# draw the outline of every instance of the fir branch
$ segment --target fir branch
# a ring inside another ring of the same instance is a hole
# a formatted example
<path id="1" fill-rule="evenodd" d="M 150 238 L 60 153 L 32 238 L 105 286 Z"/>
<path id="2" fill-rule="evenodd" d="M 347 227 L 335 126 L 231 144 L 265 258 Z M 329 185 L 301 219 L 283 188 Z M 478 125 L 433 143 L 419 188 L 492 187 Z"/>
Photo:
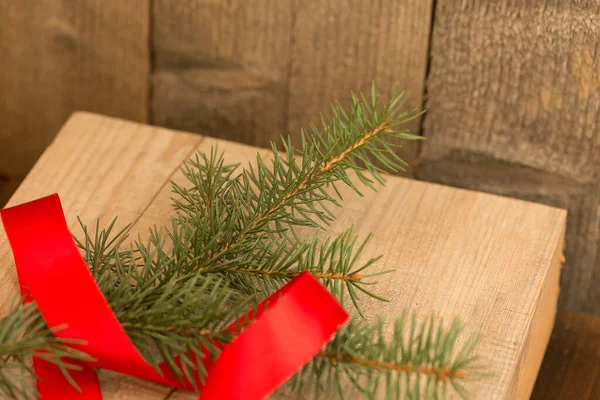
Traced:
<path id="1" fill-rule="evenodd" d="M 206 371 L 196 371 L 191 356 L 201 357 L 202 349 L 207 349 L 213 357 L 219 356 L 215 341 L 226 345 L 233 337 L 224 327 L 303 271 L 310 271 L 341 299 L 349 297 L 358 310 L 358 293 L 382 299 L 365 288 L 376 274 L 370 274 L 368 268 L 380 258 L 374 257 L 362 262 L 361 254 L 369 238 L 360 241 L 351 229 L 335 237 L 322 240 L 316 235 L 309 239 L 301 238 L 296 229 L 302 227 L 321 229 L 336 218 L 331 207 L 340 207 L 343 199 L 335 184 L 345 184 L 361 194 L 355 180 L 373 189 L 377 183 L 384 184 L 383 170 L 398 171 L 406 165 L 395 153 L 390 139 L 418 139 L 400 126 L 420 114 L 413 111 L 401 112 L 403 94 L 394 94 L 389 102 L 381 107 L 373 89 L 371 102 L 352 95 L 352 104 L 348 112 L 338 105 L 332 107 L 331 119 L 322 118 L 321 129 L 311 126 L 311 138 L 303 130 L 301 147 L 296 151 L 289 138 L 283 141 L 283 155 L 274 144 L 270 165 L 257 156 L 256 164 L 241 169 L 238 164 L 226 164 L 222 155 L 215 146 L 208 155 L 200 154 L 185 163 L 182 172 L 189 182 L 189 187 L 172 183 L 175 215 L 169 227 L 152 228 L 146 242 L 139 239 L 126 248 L 128 227 L 117 232 L 115 221 L 102 231 L 97 224 L 92 232 L 82 224 L 83 240 L 76 240 L 101 290 L 134 344 L 153 366 L 163 360 L 179 378 L 206 377 Z M 326 349 L 295 378 L 296 384 L 307 378 L 315 396 L 326 393 L 342 396 L 341 388 L 348 379 L 365 395 L 372 396 L 382 378 L 386 378 L 389 398 L 443 388 L 449 384 L 462 394 L 461 380 L 470 376 L 472 341 L 457 356 L 452 356 L 461 327 L 453 324 L 447 330 L 431 321 L 417 329 L 414 320 L 406 343 L 403 336 L 406 329 L 403 316 L 395 325 L 392 342 L 384 340 L 382 323 L 353 322 L 343 328 Z M 48 328 L 22 325 L 22 331 L 9 326 L 12 350 L 22 343 L 24 350 L 55 355 L 47 359 L 66 368 L 77 367 L 63 360 L 66 355 Z M 27 371 L 21 352 L 15 355 L 3 349 L 0 338 L 0 391 L 8 381 L 6 365 L 16 364 L 20 371 Z M 28 312 L 28 321 L 42 321 L 38 312 L 34 308 Z M 182 356 L 183 370 L 174 363 L 177 355 Z M 406 377 L 405 392 L 400 391 L 401 376 Z M 0 319 L 0 334 L 9 321 Z M 382 167 L 377 166 L 369 160 L 376 159 Z M 28 342 L 30 336 L 40 342 Z M 86 356 L 78 353 L 73 358 Z"/>
<path id="2" fill-rule="evenodd" d="M 72 385 L 78 387 L 68 371 L 82 369 L 77 362 L 94 360 L 88 355 L 71 347 L 70 344 L 81 344 L 77 340 L 57 338 L 54 333 L 62 327 L 49 329 L 42 318 L 33 302 L 23 305 L 18 300 L 11 308 L 7 316 L 0 320 L 0 394 L 4 394 L 13 398 L 34 398 L 35 392 L 27 379 L 33 373 L 28 358 L 33 355 L 58 366 Z"/>
<path id="3" fill-rule="evenodd" d="M 475 334 L 466 339 L 461 349 L 457 351 L 456 346 L 463 329 L 460 321 L 456 318 L 447 329 L 432 317 L 418 324 L 415 314 L 409 323 L 406 311 L 395 322 L 390 337 L 385 335 L 385 323 L 381 320 L 373 324 L 354 320 L 341 329 L 323 351 L 290 382 L 294 390 L 301 394 L 309 393 L 316 398 L 347 398 L 349 390 L 354 389 L 368 398 L 375 398 L 383 379 L 385 392 L 389 398 L 439 398 L 447 391 L 449 384 L 462 398 L 467 398 L 467 392 L 462 382 L 476 376 L 476 358 L 473 353 L 479 339 Z M 352 387 L 344 387 L 342 382 L 350 382 Z"/>
<path id="4" fill-rule="evenodd" d="M 325 188 L 340 181 L 358 191 L 356 186 L 349 177 L 348 170 L 354 171 L 361 182 L 374 189 L 373 181 L 384 182 L 382 176 L 383 170 L 369 161 L 370 156 L 378 159 L 388 170 L 395 171 L 403 169 L 405 162 L 395 154 L 388 139 L 420 139 L 419 136 L 409 135 L 408 130 L 396 129 L 421 114 L 415 111 L 400 112 L 405 94 L 393 93 L 391 100 L 380 110 L 373 88 L 373 98 L 370 103 L 353 95 L 349 114 L 339 104 L 332 107 L 332 117 L 328 120 L 322 119 L 322 127 L 311 126 L 311 138 L 302 130 L 302 145 L 299 151 L 295 149 L 290 138 L 282 139 L 284 154 L 282 159 L 276 146 L 272 146 L 272 166 L 267 166 L 258 156 L 256 166 L 250 165 L 234 182 L 233 190 L 246 219 L 243 229 L 233 239 L 238 242 L 250 234 L 262 231 L 272 231 L 267 227 L 274 222 L 278 233 L 297 226 L 321 227 L 321 223 L 330 223 L 336 216 L 328 209 L 328 205 L 342 206 Z M 225 247 L 232 247 L 235 242 L 227 242 Z"/>
<path id="5" fill-rule="evenodd" d="M 281 249 L 286 247 L 292 250 L 306 247 L 296 233 L 295 228 L 301 226 L 317 228 L 334 220 L 336 216 L 327 205 L 341 206 L 341 196 L 334 185 L 340 181 L 358 191 L 347 171 L 353 170 L 360 181 L 373 188 L 374 180 L 383 183 L 382 170 L 368 160 L 372 156 L 391 171 L 402 169 L 405 164 L 392 150 L 392 144 L 385 139 L 419 139 L 399 127 L 421 114 L 414 111 L 400 112 L 405 95 L 394 93 L 390 101 L 379 110 L 379 100 L 373 90 L 373 97 L 371 103 L 352 95 L 352 105 L 348 113 L 339 105 L 332 107 L 333 116 L 328 120 L 322 119 L 322 128 L 311 127 L 313 136 L 309 138 L 303 130 L 301 150 L 295 151 L 290 138 L 283 141 L 284 153 L 282 157 L 274 144 L 272 150 L 272 163 L 268 166 L 258 155 L 255 163 L 235 175 L 237 165 L 224 165 L 223 155 L 212 149 L 209 157 L 199 156 L 185 164 L 184 174 L 192 185 L 188 188 L 173 184 L 174 192 L 180 197 L 173 200 L 180 219 L 174 224 L 173 235 L 176 231 L 189 232 L 189 258 L 197 261 L 191 268 L 212 273 L 221 272 L 233 277 L 233 281 L 254 293 L 256 285 L 243 283 L 246 279 L 239 274 L 251 274 L 259 276 L 273 288 L 280 286 L 282 280 L 291 279 L 297 272 L 273 269 L 272 265 L 251 263 L 247 266 L 248 254 L 273 248 Z M 363 280 L 346 280 L 347 289 L 355 302 L 357 290 L 372 295 L 364 287 Z M 320 273 L 323 280 L 329 281 L 340 272 Z M 338 195 L 336 199 L 327 188 L 333 186 Z M 278 242 L 276 237 L 284 237 L 284 242 Z M 188 225 L 189 230 L 183 229 L 178 225 Z M 330 282 L 330 286 L 339 286 Z"/>
<path id="6" fill-rule="evenodd" d="M 381 257 L 372 257 L 359 264 L 360 256 L 370 237 L 357 244 L 358 239 L 351 228 L 336 237 L 321 241 L 317 235 L 310 239 L 304 240 L 285 238 L 277 238 L 272 241 L 257 240 L 252 248 L 229 263 L 209 267 L 209 273 L 224 273 L 235 287 L 249 293 L 265 297 L 277 290 L 284 284 L 305 271 L 309 271 L 327 287 L 340 301 L 344 302 L 347 292 L 358 310 L 357 291 L 367 293 L 371 296 L 379 297 L 367 291 L 366 286 L 372 284 L 368 279 L 383 273 L 374 275 L 364 272 Z"/>
<path id="7" fill-rule="evenodd" d="M 153 229 L 147 243 L 136 242 L 129 252 L 120 251 L 118 247 L 126 231 L 119 232 L 110 240 L 100 240 L 88 237 L 88 229 L 82 227 L 86 239 L 80 245 L 88 246 L 83 248 L 85 254 L 94 254 L 105 263 L 94 268 L 96 281 L 119 321 L 134 344 L 150 364 L 156 368 L 160 362 L 165 361 L 173 373 L 181 380 L 184 376 L 194 383 L 195 367 L 192 358 L 201 359 L 204 347 L 215 358 L 220 350 L 215 345 L 215 341 L 226 344 L 233 338 L 232 333 L 226 331 L 226 326 L 252 307 L 255 302 L 251 297 L 244 296 L 230 288 L 223 278 L 203 275 L 199 273 L 179 274 L 179 267 L 173 258 L 167 258 L 164 250 L 165 236 L 161 230 Z M 100 238 L 111 237 L 111 231 L 115 225 L 113 221 L 107 230 L 97 231 Z M 183 369 L 179 369 L 174 360 L 178 355 L 182 360 Z M 91 244 L 113 243 L 113 247 L 103 246 L 94 248 Z M 199 377 L 202 381 L 207 374 L 200 365 Z"/>
<path id="8" fill-rule="evenodd" d="M 207 349 L 211 357 L 216 358 L 220 350 L 214 343 L 227 344 L 234 336 L 224 328 L 256 304 L 251 298 L 231 289 L 222 278 L 197 274 L 181 276 L 171 273 L 170 269 L 178 267 L 161 257 L 164 242 L 159 230 L 154 230 L 151 240 L 143 247 L 139 242 L 130 251 L 122 251 L 119 247 L 127 238 L 126 229 L 113 234 L 117 221 L 113 221 L 107 229 L 100 230 L 97 223 L 93 234 L 82 224 L 83 240 L 75 240 L 81 249 L 99 287 L 132 342 L 150 364 L 156 368 L 160 362 L 166 362 L 170 370 L 180 379 L 186 378 L 195 384 L 197 375 L 202 382 L 207 375 L 201 364 L 196 366 L 192 359 L 201 359 Z M 15 306 L 8 316 L 0 320 L 0 392 L 12 398 L 34 398 L 33 390 L 25 390 L 31 386 L 28 380 L 33 373 L 27 362 L 31 354 L 59 366 L 73 386 L 77 387 L 68 371 L 81 369 L 75 361 L 94 361 L 88 355 L 69 346 L 79 341 L 56 338 L 54 332 L 61 327 L 48 328 L 34 303 Z M 6 375 L 10 370 L 18 370 L 22 376 Z M 182 369 L 176 363 L 175 358 L 180 356 Z"/>

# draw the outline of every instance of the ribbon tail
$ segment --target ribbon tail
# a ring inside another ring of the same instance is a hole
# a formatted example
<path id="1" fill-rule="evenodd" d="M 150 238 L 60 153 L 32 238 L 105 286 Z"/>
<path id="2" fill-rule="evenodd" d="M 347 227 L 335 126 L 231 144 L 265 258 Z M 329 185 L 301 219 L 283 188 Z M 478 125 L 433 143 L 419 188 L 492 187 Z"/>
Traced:
<path id="1" fill-rule="evenodd" d="M 318 354 L 341 325 L 350 317 L 336 299 L 307 271 L 298 276 L 258 306 L 255 319 L 230 343 L 225 347 L 213 366 L 209 369 L 206 383 L 201 392 L 200 400 L 214 400 L 263 399 L 267 397 Z M 247 318 L 251 320 L 254 315 L 254 311 L 241 318 L 240 322 Z M 235 331 L 235 324 L 229 327 Z"/>

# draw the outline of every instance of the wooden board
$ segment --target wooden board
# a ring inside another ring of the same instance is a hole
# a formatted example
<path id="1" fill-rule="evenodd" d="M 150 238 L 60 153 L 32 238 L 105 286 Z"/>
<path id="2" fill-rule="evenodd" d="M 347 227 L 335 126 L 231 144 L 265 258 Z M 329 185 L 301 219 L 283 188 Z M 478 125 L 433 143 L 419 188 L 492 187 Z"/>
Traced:
<path id="1" fill-rule="evenodd" d="M 70 115 L 79 110 L 93 111 L 137 121 L 147 121 L 149 0 L 122 1 L 118 0 L 95 1 L 91 0 L 21 0 L 17 1 L 0 1 L 0 121 L 0 174 L 10 177 L 13 187 L 19 183 Z M 9 198 L 0 193 L 0 205 Z"/>
<path id="2" fill-rule="evenodd" d="M 441 0 L 436 3 L 435 18 L 431 46 L 431 62 L 427 85 L 427 110 L 423 133 L 429 139 L 425 142 L 418 175 L 421 179 L 537 201 L 568 209 L 570 216 L 567 238 L 567 261 L 562 278 L 561 305 L 566 308 L 600 314 L 600 286 L 593 283 L 600 279 L 600 215 L 598 204 L 600 197 L 600 55 L 600 3 L 593 1 L 528 0 L 505 2 L 485 0 L 452 1 Z"/>
<path id="3" fill-rule="evenodd" d="M 600 398 L 600 316 L 564 311 L 558 311 L 556 323 L 532 396 L 532 400 L 595 400 Z"/>
<path id="4" fill-rule="evenodd" d="M 527 202 L 390 176 L 387 186 L 362 198 L 344 189 L 345 207 L 338 211 L 338 220 L 331 226 L 330 233 L 339 233 L 353 223 L 361 237 L 372 231 L 374 238 L 364 251 L 363 257 L 385 254 L 373 269 L 395 269 L 395 273 L 378 284 L 377 291 L 392 300 L 388 304 L 363 298 L 362 307 L 368 317 L 385 316 L 392 319 L 407 307 L 424 316 L 433 311 L 446 320 L 458 314 L 465 321 L 468 332 L 481 332 L 482 339 L 478 354 L 493 378 L 468 383 L 473 399 L 499 399 L 528 398 L 552 328 L 558 292 L 558 278 L 566 215 L 564 210 Z M 177 168 L 195 151 L 208 151 L 217 140 L 79 112 L 71 118 L 8 204 L 13 205 L 55 192 L 60 193 L 70 227 L 75 228 L 77 214 L 87 223 L 93 223 L 97 217 L 105 224 L 118 214 L 120 224 L 133 223 L 135 232 L 145 233 L 151 225 L 167 223 L 171 215 L 168 179 L 182 180 Z M 170 390 L 166 388 L 104 371 L 101 375 L 105 399 L 163 399 Z M 0 228 L 0 308 L 4 313 L 17 292 L 17 282 L 13 262 L 4 232 Z M 219 142 L 229 161 L 251 160 L 257 152 L 266 157 L 267 151 L 228 142 Z M 170 399 L 194 399 L 194 394 L 177 392 Z"/>
<path id="5" fill-rule="evenodd" d="M 396 83 L 409 94 L 408 107 L 421 108 L 425 74 L 432 5 L 432 0 L 414 0 L 406 1 L 382 0 L 366 2 L 360 0 L 300 1 L 286 0 L 218 1 L 188 0 L 179 2 L 176 8 L 169 0 L 154 0 L 153 15 L 154 68 L 152 82 L 152 124 L 192 131 L 264 147 L 281 136 L 289 134 L 299 141 L 300 128 L 319 121 L 320 113 L 327 112 L 330 103 L 337 101 L 347 104 L 350 90 L 362 92 L 369 89 L 371 82 L 375 79 L 382 94 L 388 93 Z M 417 153 L 417 143 L 409 143 L 401 153 L 411 164 Z M 419 121 L 415 120 L 408 125 L 413 132 L 419 132 Z"/>
<path id="6" fill-rule="evenodd" d="M 565 252 L 567 262 L 561 276 L 561 294 L 559 302 L 563 307 L 573 309 L 586 309 L 594 314 L 598 312 L 600 292 L 595 284 L 600 278 L 600 269 L 597 264 L 600 260 L 597 256 L 600 234 L 600 211 L 597 206 L 600 202 L 600 193 L 596 184 L 578 184 L 566 178 L 525 167 L 512 165 L 500 161 L 485 159 L 485 157 L 467 157 L 463 159 L 446 159 L 442 162 L 431 162 L 426 160 L 420 165 L 417 176 L 422 179 L 432 182 L 534 201 L 569 210 L 569 221 L 566 232 L 567 246 Z"/>

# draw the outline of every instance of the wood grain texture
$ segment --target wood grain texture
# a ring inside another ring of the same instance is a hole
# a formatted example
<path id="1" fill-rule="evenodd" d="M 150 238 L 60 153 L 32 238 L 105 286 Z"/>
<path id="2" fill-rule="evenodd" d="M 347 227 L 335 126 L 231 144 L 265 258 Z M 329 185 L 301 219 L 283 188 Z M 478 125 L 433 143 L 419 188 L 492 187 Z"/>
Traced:
<path id="1" fill-rule="evenodd" d="M 88 110 L 138 121 L 147 121 L 149 0 L 122 1 L 118 0 L 97 1 L 91 0 L 72 1 L 67 0 L 0 1 L 0 57 L 1 63 L 0 88 L 0 172 L 18 180 L 25 175 L 68 117 L 75 111 Z"/>
<path id="2" fill-rule="evenodd" d="M 303 1 L 285 0 L 274 2 L 263 0 L 242 1 L 238 0 L 225 1 L 185 0 L 174 5 L 169 0 L 155 0 L 153 11 L 154 71 L 153 75 L 152 122 L 161 126 L 189 130 L 264 147 L 281 135 L 291 134 L 298 141 L 301 127 L 319 121 L 320 112 L 326 112 L 331 102 L 348 99 L 350 90 L 365 91 L 375 79 L 382 94 L 388 94 L 396 83 L 408 93 L 407 107 L 421 108 L 426 66 L 432 0 L 413 0 L 400 2 L 391 0 L 368 2 L 357 0 Z M 400 153 L 412 164 L 417 151 L 417 143 L 411 143 Z M 419 132 L 419 120 L 414 120 L 409 126 L 413 132 Z"/>
<path id="3" fill-rule="evenodd" d="M 559 301 L 560 306 L 567 309 L 584 310 L 591 313 L 600 313 L 600 288 L 596 283 L 600 277 L 600 259 L 599 255 L 600 233 L 600 192 L 595 184 L 579 184 L 569 179 L 537 170 L 479 156 L 462 152 L 453 154 L 443 161 L 424 160 L 419 168 L 418 177 L 427 181 L 529 200 L 567 209 L 569 213 L 565 254 L 567 260 L 561 276 L 561 295 Z"/>
<path id="4" fill-rule="evenodd" d="M 593 315 L 562 311 L 557 314 L 556 324 L 531 399 L 536 400 L 594 400 L 600 398 L 600 317 Z"/>
<path id="5" fill-rule="evenodd" d="M 427 86 L 429 111 L 424 126 L 424 133 L 430 138 L 425 147 L 425 156 L 430 159 L 443 159 L 455 149 L 488 156 L 570 178 L 581 183 L 597 182 L 600 172 L 600 122 L 600 5 L 599 1 L 537 0 L 498 2 L 486 0 L 441 0 L 437 2 L 431 48 L 431 66 Z"/>
<path id="6" fill-rule="evenodd" d="M 287 131 L 285 116 L 287 71 L 290 54 L 290 32 L 292 28 L 292 12 L 290 0 L 272 2 L 267 0 L 238 1 L 225 1 L 186 0 L 175 3 L 168 0 L 153 0 L 153 23 L 154 69 L 152 77 L 152 123 L 173 128 L 183 129 L 264 147 Z"/>
<path id="7" fill-rule="evenodd" d="M 423 317 L 433 311 L 447 321 L 455 315 L 461 316 L 470 332 L 480 332 L 483 337 L 477 354 L 494 378 L 467 383 L 474 399 L 527 398 L 529 393 L 517 387 L 531 387 L 547 341 L 545 334 L 551 330 L 557 295 L 557 262 L 561 254 L 566 214 L 563 210 L 527 202 L 390 176 L 387 186 L 376 193 L 369 192 L 364 199 L 344 189 L 345 207 L 337 212 L 338 220 L 330 227 L 329 234 L 340 233 L 353 223 L 361 237 L 373 231 L 374 237 L 361 256 L 367 258 L 384 253 L 373 271 L 395 269 L 394 274 L 379 282 L 376 291 L 391 299 L 389 304 L 363 298 L 361 306 L 370 319 L 382 316 L 393 319 L 405 308 L 413 309 Z M 119 214 L 119 224 L 134 223 L 134 233 L 145 234 L 151 225 L 168 223 L 171 213 L 168 180 L 182 180 L 178 167 L 193 151 L 208 151 L 216 140 L 88 114 L 76 114 L 63 129 L 10 201 L 11 206 L 55 191 L 60 193 L 70 226 L 74 228 L 77 214 L 91 224 L 98 216 L 104 223 Z M 104 399 L 161 399 L 169 393 L 167 388 L 102 371 Z M 4 312 L 18 289 L 13 262 L 4 232 L 0 228 L 0 307 Z M 265 157 L 268 152 L 247 146 L 221 141 L 219 145 L 230 161 L 250 160 L 258 152 Z M 194 394 L 179 392 L 170 398 L 193 399 Z M 532 342 L 539 350 L 530 350 Z"/>
<path id="8" fill-rule="evenodd" d="M 561 307 L 600 314 L 600 287 L 592 283 L 600 278 L 600 157 L 600 76 L 600 1 L 583 1 L 533 0 L 506 2 L 479 0 L 452 1 L 441 0 L 437 2 L 431 48 L 431 65 L 427 86 L 428 100 L 423 133 L 428 139 L 424 144 L 418 174 L 420 179 L 541 202 L 570 210 L 567 237 L 567 261 L 562 278 Z"/>
<path id="9" fill-rule="evenodd" d="M 513 377 L 513 381 L 511 384 L 512 392 L 508 398 L 524 399 L 528 399 L 534 386 L 552 331 L 556 313 L 557 296 L 559 292 L 559 287 L 560 273 L 564 259 L 562 254 L 557 253 L 552 266 L 548 273 L 533 315 L 530 334 L 525 343 L 521 358 L 519 361 L 518 373 Z"/>

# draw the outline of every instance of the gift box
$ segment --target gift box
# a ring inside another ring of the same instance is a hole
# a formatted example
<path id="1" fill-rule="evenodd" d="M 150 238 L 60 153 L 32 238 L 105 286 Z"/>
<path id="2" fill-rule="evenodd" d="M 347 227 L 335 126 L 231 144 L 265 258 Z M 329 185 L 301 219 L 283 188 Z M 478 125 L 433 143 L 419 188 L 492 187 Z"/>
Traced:
<path id="1" fill-rule="evenodd" d="M 464 321 L 467 333 L 479 333 L 481 338 L 477 351 L 479 363 L 485 367 L 488 376 L 465 384 L 473 399 L 529 399 L 553 327 L 558 295 L 566 216 L 565 210 L 524 201 L 396 177 L 389 177 L 386 186 L 376 192 L 364 191 L 362 197 L 348 187 L 341 190 L 345 206 L 336 211 L 338 218 L 326 230 L 337 235 L 354 223 L 356 233 L 365 236 L 370 232 L 374 235 L 360 256 L 366 259 L 383 253 L 383 258 L 372 268 L 394 271 L 378 280 L 377 291 L 391 301 L 384 302 L 362 297 L 360 307 L 368 319 L 383 317 L 392 320 L 408 308 L 426 316 L 432 312 L 448 321 L 458 315 Z M 202 136 L 143 125 L 87 113 L 75 113 L 64 126 L 8 203 L 12 206 L 55 193 L 60 194 L 68 225 L 77 233 L 77 217 L 90 224 L 99 219 L 104 226 L 118 216 L 117 228 L 132 224 L 131 236 L 146 238 L 152 225 L 168 225 L 173 212 L 170 181 L 184 183 L 180 167 L 194 152 L 208 152 L 217 142 L 228 162 L 252 162 L 258 152 L 265 160 L 272 155 L 270 151 Z M 168 387 L 106 371 L 100 371 L 103 399 L 165 399 L 172 390 Z M 19 290 L 14 262 L 4 230 L 0 228 L 0 293 L 2 312 L 7 312 Z M 197 394 L 178 390 L 170 399 L 195 399 Z"/>

